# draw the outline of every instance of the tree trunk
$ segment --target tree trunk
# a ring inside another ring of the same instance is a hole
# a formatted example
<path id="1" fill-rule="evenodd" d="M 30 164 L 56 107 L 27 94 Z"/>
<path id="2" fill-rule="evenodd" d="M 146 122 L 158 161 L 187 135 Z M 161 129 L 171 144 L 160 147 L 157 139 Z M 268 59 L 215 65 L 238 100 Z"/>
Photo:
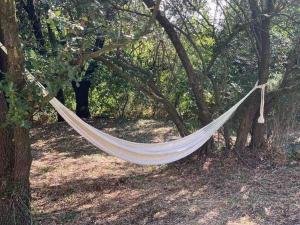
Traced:
<path id="1" fill-rule="evenodd" d="M 76 115 L 80 117 L 81 118 L 88 118 L 90 117 L 89 104 L 89 97 L 88 99 L 90 86 L 90 81 L 86 80 L 83 80 L 78 83 L 78 84 L 74 81 L 72 82 L 72 86 L 75 93 L 76 103 Z"/>
<path id="2" fill-rule="evenodd" d="M 76 115 L 80 117 L 81 118 L 88 118 L 90 117 L 89 104 L 89 92 L 91 84 L 90 79 L 89 81 L 91 74 L 95 71 L 96 65 L 96 63 L 92 62 L 91 62 L 88 67 L 88 68 L 85 73 L 83 80 L 79 82 L 72 81 L 72 86 L 75 93 L 76 105 Z"/>
<path id="3" fill-rule="evenodd" d="M 72 81 L 72 86 L 74 90 L 76 99 L 76 114 L 81 118 L 88 118 L 90 117 L 89 104 L 89 92 L 91 84 L 90 80 L 91 76 L 94 72 L 97 66 L 96 62 L 92 61 L 93 62 L 90 62 L 88 67 L 82 80 L 82 81 L 78 82 L 79 86 L 75 81 Z M 103 48 L 105 39 L 100 35 L 99 34 L 96 38 L 93 51 L 95 52 L 96 51 L 102 48 Z"/>
<path id="4" fill-rule="evenodd" d="M 235 151 L 238 151 L 243 150 L 247 142 L 249 133 L 250 133 L 252 126 L 254 117 L 258 109 L 258 105 L 257 102 L 258 96 L 256 91 L 256 95 L 255 93 L 253 97 L 252 95 L 249 99 L 241 112 L 242 116 L 238 129 L 237 134 L 237 138 L 235 144 Z"/>
<path id="5" fill-rule="evenodd" d="M 259 117 L 257 116 L 254 117 L 253 125 L 252 129 L 251 142 L 250 146 L 251 146 L 256 149 L 266 149 L 267 145 L 265 134 L 266 134 L 265 130 L 266 128 L 264 125 L 264 124 L 257 123 L 257 120 L 255 120 Z"/>
<path id="6" fill-rule="evenodd" d="M 158 11 L 156 17 L 157 20 L 164 29 L 168 35 L 179 57 L 186 72 L 191 89 L 195 98 L 199 113 L 199 119 L 203 126 L 211 122 L 211 115 L 207 106 L 205 102 L 203 92 L 199 78 L 195 72 L 191 62 L 183 45 L 179 37 L 172 24 L 166 17 L 162 15 L 160 11 Z M 153 9 L 155 3 L 151 0 L 144 0 L 144 2 L 148 8 Z"/>
<path id="7" fill-rule="evenodd" d="M 14 191 L 12 196 L 13 200 L 13 204 L 15 212 L 14 212 L 16 224 L 23 224 L 21 225 L 31 224 L 31 219 L 30 198 L 31 200 L 30 191 L 30 184 L 29 180 L 31 163 L 32 162 L 32 158 L 30 150 L 29 135 L 29 130 L 24 128 L 18 127 L 14 127 L 14 168 L 13 172 L 14 182 Z"/>
<path id="8" fill-rule="evenodd" d="M 29 145 L 29 134 L 28 130 L 17 125 L 12 126 L 0 127 L 0 225 L 27 225 L 31 224 L 30 202 L 30 190 L 29 177 L 32 158 Z M 18 28 L 15 9 L 15 1 L 11 0 L 0 0 L 0 41 L 7 47 L 8 55 L 4 57 L 2 52 L 0 67 L 1 66 L 0 70 L 6 73 L 6 79 L 11 82 L 13 82 L 17 90 L 15 91 L 19 91 L 24 87 L 25 83 L 22 73 L 24 70 L 24 60 L 21 51 L 21 45 L 18 36 Z M 0 92 L 0 122 L 2 126 L 7 118 L 8 107 L 4 93 Z"/>
<path id="9" fill-rule="evenodd" d="M 46 44 L 43 33 L 42 32 L 42 27 L 40 19 L 36 12 L 33 0 L 28 0 L 27 3 L 27 4 L 22 0 L 20 2 L 23 8 L 24 8 L 28 15 L 28 17 L 32 25 L 32 30 L 33 28 L 34 35 L 38 43 L 38 52 L 42 55 L 46 54 L 47 52 L 45 44 Z"/>
<path id="10" fill-rule="evenodd" d="M 13 213 L 14 212 L 13 207 L 13 200 L 12 196 L 13 180 L 12 174 L 13 166 L 13 146 L 12 137 L 13 139 L 12 130 L 10 127 L 2 128 L 0 126 L 0 224 L 7 225 L 14 224 Z M 6 121 L 7 111 L 7 105 L 6 100 L 4 94 L 0 91 L 0 124 L 2 124 Z"/>
<path id="11" fill-rule="evenodd" d="M 59 91 L 57 93 L 56 98 L 63 104 L 65 104 L 65 100 L 64 96 L 63 89 L 59 89 Z M 64 121 L 64 119 L 59 115 L 61 114 L 57 113 L 57 121 L 60 122 Z"/>
<path id="12" fill-rule="evenodd" d="M 224 134 L 225 147 L 225 151 L 228 152 L 231 150 L 231 140 L 230 135 L 229 128 L 228 124 L 224 124 L 224 132 L 223 136 Z"/>
<path id="13" fill-rule="evenodd" d="M 251 12 L 251 16 L 253 21 L 252 28 L 252 32 L 255 39 L 257 56 L 258 60 L 258 76 L 259 84 L 263 84 L 267 82 L 269 77 L 269 70 L 271 53 L 270 38 L 270 29 L 271 17 L 267 16 L 273 11 L 273 0 L 264 0 L 262 4 L 264 5 L 262 10 L 256 0 L 249 0 L 249 4 Z M 252 124 L 257 123 L 258 115 L 257 113 L 259 100 L 259 95 L 256 94 L 251 100 L 248 105 L 248 109 L 245 113 L 238 130 L 237 135 L 237 140 L 235 145 L 235 149 L 238 150 L 244 148 L 247 140 L 247 137 L 252 127 L 253 127 L 252 134 L 252 138 L 251 142 L 253 147 L 257 148 L 261 148 L 266 146 L 266 140 L 264 136 L 265 130 L 265 124 Z"/>

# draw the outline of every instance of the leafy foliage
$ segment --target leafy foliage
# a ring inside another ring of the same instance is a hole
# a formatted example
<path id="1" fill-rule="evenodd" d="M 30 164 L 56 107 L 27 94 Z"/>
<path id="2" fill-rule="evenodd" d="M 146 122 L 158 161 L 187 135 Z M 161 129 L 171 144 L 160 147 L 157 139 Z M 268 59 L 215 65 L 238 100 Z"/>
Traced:
<path id="1" fill-rule="evenodd" d="M 35 12 L 41 25 L 41 32 L 45 41 L 46 54 L 41 54 L 35 23 L 22 5 L 18 5 L 18 14 L 22 39 L 26 58 L 26 66 L 49 90 L 53 97 L 61 87 L 65 92 L 66 103 L 74 109 L 75 103 L 71 82 L 76 81 L 78 85 L 81 80 L 88 79 L 92 84 L 89 96 L 90 110 L 93 116 L 116 117 L 149 117 L 154 116 L 171 119 L 162 102 L 169 101 L 185 122 L 198 120 L 198 109 L 183 65 L 170 38 L 159 23 L 149 20 L 153 15 L 141 1 L 116 1 L 112 0 L 100 1 L 68 1 L 43 1 L 35 4 Z M 257 54 L 252 33 L 251 13 L 248 2 L 226 1 L 213 4 L 208 1 L 163 1 L 160 6 L 160 14 L 170 21 L 178 34 L 204 90 L 204 99 L 214 118 L 230 106 L 253 86 L 257 79 Z M 271 35 L 272 56 L 270 66 L 270 88 L 275 91 L 280 84 L 285 72 L 287 59 L 299 32 L 299 4 L 293 1 L 286 3 L 278 1 L 276 6 L 279 10 L 272 15 Z M 14 121 L 21 121 L 37 102 L 41 102 L 40 95 L 31 96 L 26 89 L 18 98 L 10 84 L 4 83 L 0 86 L 6 93 L 14 111 L 11 116 Z M 121 44 L 125 40 L 140 38 L 124 46 L 113 49 L 105 54 L 106 59 L 119 68 L 122 75 L 103 63 L 101 57 L 85 60 L 85 56 L 99 50 L 95 46 L 98 36 L 104 41 L 104 48 L 116 44 Z M 95 64 L 95 71 L 86 77 L 86 72 L 90 64 Z M 145 27 L 147 31 L 144 36 L 139 37 Z M 164 100 L 158 100 L 162 96 Z"/>

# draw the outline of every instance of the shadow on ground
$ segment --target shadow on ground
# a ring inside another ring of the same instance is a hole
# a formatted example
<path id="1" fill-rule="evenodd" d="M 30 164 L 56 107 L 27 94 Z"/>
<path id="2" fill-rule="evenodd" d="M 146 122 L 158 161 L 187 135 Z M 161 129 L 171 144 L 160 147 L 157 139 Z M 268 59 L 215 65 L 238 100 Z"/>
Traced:
<path id="1" fill-rule="evenodd" d="M 55 125 L 44 128 L 37 128 L 32 131 L 34 152 L 38 154 L 33 163 L 31 180 L 32 186 L 32 201 L 34 224 L 75 224 L 99 224 L 103 225 L 132 224 L 166 225 L 173 224 L 184 225 L 188 224 L 229 225 L 282 224 L 291 225 L 300 224 L 300 168 L 297 163 L 288 166 L 277 168 L 262 168 L 248 169 L 240 166 L 233 160 L 229 159 L 209 158 L 204 162 L 199 161 L 182 164 L 173 164 L 169 166 L 139 166 L 131 164 L 99 152 L 87 143 L 66 127 Z M 147 132 L 147 122 L 143 131 L 140 125 L 131 124 L 127 131 L 124 127 L 126 124 L 120 125 L 102 126 L 110 133 L 117 134 L 116 130 L 125 130 L 124 135 L 130 139 L 125 133 L 130 133 L 130 127 L 134 130 L 132 136 L 145 132 L 144 140 L 151 142 L 158 141 L 157 136 L 162 140 L 166 138 L 162 133 L 169 129 L 170 136 L 174 135 L 171 128 L 163 126 L 152 121 L 156 127 L 150 124 Z M 147 140 L 146 134 L 151 132 Z M 66 136 L 60 139 L 62 135 Z"/>
<path id="2" fill-rule="evenodd" d="M 66 153 L 67 156 L 76 158 L 83 155 L 98 154 L 106 154 L 97 148 L 89 144 L 84 138 L 80 136 L 69 126 L 64 122 L 60 122 L 32 129 L 31 133 L 33 154 L 34 160 L 42 157 L 45 152 L 53 152 Z M 110 134 L 116 137 L 122 138 L 127 140 L 145 143 L 149 142 L 151 143 L 168 141 L 179 137 L 175 129 L 169 124 L 152 120 L 140 120 L 124 122 L 125 121 L 107 121 L 92 119 L 86 120 L 86 122 L 101 130 Z"/>

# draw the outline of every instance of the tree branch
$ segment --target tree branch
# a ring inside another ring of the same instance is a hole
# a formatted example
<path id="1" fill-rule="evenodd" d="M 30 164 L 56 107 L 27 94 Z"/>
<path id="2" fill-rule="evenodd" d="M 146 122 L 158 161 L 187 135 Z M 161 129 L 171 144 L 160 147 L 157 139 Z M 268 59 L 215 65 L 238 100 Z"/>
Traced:
<path id="1" fill-rule="evenodd" d="M 79 57 L 75 60 L 74 60 L 73 64 L 82 64 L 86 61 L 92 59 L 94 59 L 102 55 L 112 51 L 116 49 L 120 49 L 124 48 L 130 44 L 131 44 L 141 39 L 141 38 L 149 33 L 149 29 L 155 20 L 155 18 L 159 10 L 159 7 L 161 0 L 158 0 L 156 4 L 153 8 L 152 14 L 147 23 L 145 24 L 137 35 L 131 39 L 125 39 L 118 43 L 114 43 L 108 46 L 105 46 L 101 49 L 91 53 L 81 53 Z"/>

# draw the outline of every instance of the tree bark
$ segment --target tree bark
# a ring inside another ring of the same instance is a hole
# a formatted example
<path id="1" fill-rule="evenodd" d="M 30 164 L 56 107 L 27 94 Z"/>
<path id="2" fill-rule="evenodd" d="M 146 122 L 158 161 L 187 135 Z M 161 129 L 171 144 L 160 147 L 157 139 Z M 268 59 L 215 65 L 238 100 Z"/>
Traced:
<path id="1" fill-rule="evenodd" d="M 261 22 L 254 23 L 253 29 L 256 35 L 256 40 L 258 52 L 258 72 L 259 84 L 263 84 L 267 82 L 269 77 L 269 71 L 271 54 L 270 37 L 270 25 L 271 19 L 267 16 L 262 15 L 259 21 Z M 261 148 L 265 148 L 267 146 L 266 139 L 264 136 L 266 127 L 265 124 L 257 123 L 257 120 L 259 116 L 257 112 L 254 118 L 254 124 L 252 138 L 251 142 L 253 147 L 257 148 L 257 149 Z M 269 14 L 273 8 L 272 0 L 265 0 L 266 7 L 266 11 L 263 13 Z M 253 13 L 254 14 L 255 9 L 251 8 Z M 253 15 L 253 19 L 254 18 L 258 15 Z M 250 2 L 252 1 L 254 0 L 250 0 Z"/>
<path id="2" fill-rule="evenodd" d="M 63 89 L 59 89 L 59 91 L 57 93 L 56 98 L 63 104 L 65 104 L 65 101 Z M 64 120 L 58 112 L 57 114 L 57 121 L 60 122 L 64 121 Z"/>
<path id="3" fill-rule="evenodd" d="M 12 213 L 14 211 L 12 206 L 13 206 L 12 192 L 13 182 L 12 172 L 13 168 L 13 144 L 12 140 L 13 136 L 11 127 L 1 128 L 0 126 L 0 224 L 9 225 L 14 224 Z M 6 100 L 4 94 L 0 91 L 0 123 L 1 125 L 5 123 L 8 110 Z"/>
<path id="4" fill-rule="evenodd" d="M 74 90 L 76 99 L 76 114 L 81 118 L 88 118 L 90 117 L 89 104 L 89 92 L 91 84 L 90 79 L 95 70 L 97 66 L 96 61 L 91 61 L 93 62 L 90 62 L 88 67 L 83 78 L 79 83 L 78 81 L 79 86 L 75 81 L 72 82 L 72 86 Z M 99 34 L 96 38 L 94 46 L 93 52 L 97 51 L 99 49 L 103 48 L 105 39 L 101 36 Z"/>
<path id="5" fill-rule="evenodd" d="M 270 30 L 271 16 L 268 14 L 271 14 L 273 9 L 273 0 L 263 0 L 263 9 L 260 9 L 257 0 L 249 0 L 249 4 L 251 12 L 251 16 L 253 21 L 252 27 L 252 33 L 255 38 L 256 48 L 258 63 L 258 76 L 259 84 L 263 84 L 267 82 L 269 77 L 269 72 L 271 52 L 270 39 Z M 238 150 L 244 147 L 246 143 L 247 137 L 253 127 L 252 134 L 252 138 L 251 143 L 254 148 L 264 148 L 266 145 L 266 140 L 264 136 L 265 130 L 265 124 L 257 124 L 258 112 L 257 114 L 259 99 L 259 95 L 253 95 L 256 97 L 252 99 L 247 106 L 248 108 L 242 120 L 237 133 L 237 140 L 235 145 L 235 149 Z"/>
<path id="6" fill-rule="evenodd" d="M 88 118 L 90 117 L 89 104 L 89 97 L 88 99 L 90 86 L 91 85 L 89 80 L 83 80 L 79 82 L 78 81 L 78 86 L 77 84 L 74 80 L 72 83 L 72 86 L 75 93 L 76 103 L 76 115 L 80 117 L 81 118 Z"/>
<path id="7" fill-rule="evenodd" d="M 28 130 L 17 125 L 0 127 L 0 225 L 27 225 L 31 224 L 30 202 L 30 188 L 29 177 L 32 158 L 29 145 L 29 134 Z M 13 82 L 17 90 L 15 91 L 19 91 L 24 87 L 25 83 L 22 73 L 24 70 L 24 61 L 21 49 L 21 45 L 18 36 L 18 25 L 16 21 L 15 1 L 11 0 L 0 0 L 0 37 L 1 41 L 6 47 L 8 52 L 8 56 L 1 56 L 0 70 L 6 73 L 6 78 L 8 82 Z M 0 92 L 0 122 L 2 126 L 7 119 L 8 105 L 6 101 L 4 93 Z"/>
<path id="8" fill-rule="evenodd" d="M 240 121 L 240 122 L 237 133 L 237 137 L 234 148 L 237 151 L 243 150 L 247 142 L 249 133 L 250 133 L 255 115 L 258 109 L 258 102 L 257 104 L 258 98 L 258 92 L 255 92 L 253 96 L 250 97 L 241 111 L 242 117 Z"/>

